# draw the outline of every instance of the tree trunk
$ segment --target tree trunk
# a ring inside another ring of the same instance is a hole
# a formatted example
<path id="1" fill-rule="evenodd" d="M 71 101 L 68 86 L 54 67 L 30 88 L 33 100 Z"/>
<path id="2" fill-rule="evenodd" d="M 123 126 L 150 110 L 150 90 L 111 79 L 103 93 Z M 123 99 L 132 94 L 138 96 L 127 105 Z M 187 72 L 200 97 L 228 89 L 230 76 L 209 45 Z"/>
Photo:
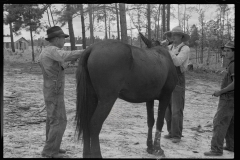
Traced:
<path id="1" fill-rule="evenodd" d="M 230 25 L 228 17 L 228 11 L 227 13 L 227 29 L 228 33 L 227 31 L 228 35 L 228 39 L 231 40 L 230 30 L 229 27 Z"/>
<path id="2" fill-rule="evenodd" d="M 220 51 L 220 47 L 216 47 L 218 48 L 218 52 L 216 52 L 216 64 L 218 60 L 218 56 L 220 52 L 219 49 Z M 219 37 L 219 33 L 217 33 L 217 41 L 218 43 L 217 44 L 219 45 L 219 40 L 220 42 Z"/>
<path id="3" fill-rule="evenodd" d="M 32 29 L 31 24 L 30 27 L 30 34 L 31 38 L 32 52 L 32 62 L 35 62 L 34 53 L 34 46 L 33 42 Z"/>
<path id="4" fill-rule="evenodd" d="M 163 4 L 162 13 L 162 28 L 163 26 L 162 30 L 164 34 L 166 30 L 165 26 L 166 28 L 165 21 L 166 23 L 165 10 L 165 4 Z M 166 37 L 163 37 L 163 39 L 166 39 Z"/>
<path id="5" fill-rule="evenodd" d="M 185 3 L 184 16 L 184 20 L 183 18 L 184 22 L 184 28 L 183 26 L 184 30 L 184 34 L 185 32 L 185 28 L 186 28 L 185 24 L 186 14 L 186 5 Z"/>
<path id="6" fill-rule="evenodd" d="M 105 5 L 104 3 L 104 11 L 105 25 L 105 39 L 108 39 L 107 34 L 107 18 Z"/>
<path id="7" fill-rule="evenodd" d="M 109 26 L 109 31 L 108 29 L 109 33 L 109 39 L 111 39 L 110 30 L 110 18 L 108 18 Z"/>
<path id="8" fill-rule="evenodd" d="M 47 13 L 49 25 L 51 28 L 51 25 L 49 17 L 48 9 L 47 8 Z"/>
<path id="9" fill-rule="evenodd" d="M 116 39 L 120 40 L 120 36 L 119 23 L 119 17 L 118 10 L 117 3 L 115 3 L 116 12 L 117 22 L 117 30 L 118 38 Z"/>
<path id="10" fill-rule="evenodd" d="M 94 14 L 95 8 L 94 9 L 94 4 L 91 5 L 92 9 L 92 23 L 94 27 L 94 18 L 95 18 Z"/>
<path id="11" fill-rule="evenodd" d="M 222 47 L 222 39 L 223 41 L 222 36 L 222 11 L 220 8 L 220 22 L 219 20 L 220 24 L 219 23 L 220 27 L 220 34 L 221 38 L 219 47 L 218 47 L 219 49 L 221 45 Z M 222 52 L 220 48 L 219 50 L 219 54 L 217 55 L 222 55 Z M 217 64 L 219 61 L 219 56 L 217 56 Z"/>
<path id="12" fill-rule="evenodd" d="M 124 3 L 123 3 L 119 3 L 120 14 L 120 18 L 121 32 L 121 41 L 127 44 L 128 43 L 127 32 L 126 16 L 125 5 Z"/>
<path id="13" fill-rule="evenodd" d="M 75 39 L 73 27 L 72 19 L 72 15 L 68 14 L 67 17 L 68 15 L 68 21 L 67 19 L 68 24 L 69 36 L 70 38 L 71 50 L 76 50 L 75 45 Z M 67 11 L 70 12 L 71 11 L 71 7 L 70 4 L 67 4 L 66 8 L 67 6 Z"/>
<path id="14" fill-rule="evenodd" d="M 92 4 L 88 4 L 89 10 L 89 15 L 90 29 L 90 44 L 93 44 L 94 42 L 94 38 L 93 27 L 92 14 Z"/>
<path id="15" fill-rule="evenodd" d="M 147 4 L 147 14 L 148 28 L 148 38 L 151 42 L 151 19 L 150 16 L 151 18 L 150 12 L 151 14 L 150 9 L 150 4 Z"/>
<path id="16" fill-rule="evenodd" d="M 203 62 L 203 56 L 204 46 L 203 41 L 204 43 L 204 39 L 203 26 L 203 17 L 202 19 L 202 43 L 201 56 L 201 65 Z"/>
<path id="17" fill-rule="evenodd" d="M 197 44 L 195 49 L 196 51 L 196 64 L 198 61 L 198 55 L 197 48 Z"/>
<path id="18" fill-rule="evenodd" d="M 159 35 L 161 41 L 163 38 L 161 37 L 163 37 L 162 24 L 163 23 L 161 23 L 159 27 L 160 33 L 160 37 Z M 160 19 L 162 16 L 162 12 L 160 10 L 159 17 L 159 22 L 160 20 Z M 163 7 L 164 6 L 160 7 L 163 8 Z M 161 20 L 162 22 L 162 18 Z"/>
<path id="19" fill-rule="evenodd" d="M 141 32 L 140 21 L 140 17 L 139 8 L 137 12 L 138 14 L 138 24 L 139 32 Z M 138 35 L 140 44 L 140 48 L 142 48 L 142 44 L 140 35 Z"/>
<path id="20" fill-rule="evenodd" d="M 159 27 L 160 13 L 161 13 L 160 8 L 161 5 L 159 3 L 158 16 L 157 23 L 158 21 L 157 28 L 157 41 L 159 37 Z"/>
<path id="21" fill-rule="evenodd" d="M 208 45 L 207 58 L 206 62 L 207 66 L 209 65 L 209 61 L 211 56 L 210 47 L 210 45 Z"/>
<path id="22" fill-rule="evenodd" d="M 167 4 L 167 31 L 170 31 L 170 4 Z"/>
<path id="23" fill-rule="evenodd" d="M 157 16 L 156 19 L 154 23 L 155 27 L 154 25 L 154 36 L 152 37 L 156 38 L 157 30 Z"/>
<path id="24" fill-rule="evenodd" d="M 12 52 L 15 52 L 15 49 L 13 37 L 12 26 L 12 22 L 10 22 L 9 25 L 10 30 L 11 44 Z"/>
<path id="25" fill-rule="evenodd" d="M 85 30 L 84 15 L 83 8 L 83 4 L 80 4 L 81 19 L 82 27 L 82 41 L 83 49 L 86 49 L 86 41 Z"/>
<path id="26" fill-rule="evenodd" d="M 51 9 L 51 5 L 50 4 L 49 8 L 51 15 L 53 24 L 55 27 L 55 25 L 52 13 Z"/>
<path id="27" fill-rule="evenodd" d="M 180 16 L 179 7 L 179 3 L 178 5 L 178 17 L 179 25 L 181 28 L 180 20 Z"/>
<path id="28" fill-rule="evenodd" d="M 223 26 L 222 33 L 222 45 L 224 45 L 224 40 L 223 42 L 224 36 L 223 38 L 224 30 L 224 24 L 225 20 L 224 22 L 225 18 L 225 13 L 226 7 L 224 7 L 223 10 L 223 23 L 222 28 Z M 220 60 L 220 59 L 219 58 L 219 60 Z M 218 62 L 219 62 L 219 61 L 218 60 Z"/>

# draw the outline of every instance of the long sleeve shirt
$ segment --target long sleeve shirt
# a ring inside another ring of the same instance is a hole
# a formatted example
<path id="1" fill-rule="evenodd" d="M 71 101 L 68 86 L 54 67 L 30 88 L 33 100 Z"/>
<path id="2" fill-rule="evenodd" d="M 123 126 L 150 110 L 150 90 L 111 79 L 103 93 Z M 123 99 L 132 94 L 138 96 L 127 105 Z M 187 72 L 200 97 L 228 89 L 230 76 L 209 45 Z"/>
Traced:
<path id="1" fill-rule="evenodd" d="M 170 55 L 171 55 L 174 65 L 178 67 L 179 66 L 180 66 L 181 72 L 187 71 L 186 70 L 189 62 L 190 52 L 190 48 L 186 45 L 184 46 L 183 47 L 184 43 L 182 43 L 180 44 L 179 45 L 175 47 L 171 45 L 168 46 Z M 183 46 L 181 49 L 181 50 L 178 54 L 178 51 L 181 46 Z M 171 49 L 172 47 L 172 51 Z"/>
<path id="2" fill-rule="evenodd" d="M 53 46 L 46 46 L 48 47 L 44 48 L 39 56 L 39 60 L 44 68 L 46 72 L 47 75 L 51 77 L 56 77 L 58 69 L 57 68 L 60 64 L 64 69 L 67 61 L 71 61 L 76 60 L 81 57 L 83 50 L 79 50 L 69 51 L 62 50 L 57 47 Z"/>

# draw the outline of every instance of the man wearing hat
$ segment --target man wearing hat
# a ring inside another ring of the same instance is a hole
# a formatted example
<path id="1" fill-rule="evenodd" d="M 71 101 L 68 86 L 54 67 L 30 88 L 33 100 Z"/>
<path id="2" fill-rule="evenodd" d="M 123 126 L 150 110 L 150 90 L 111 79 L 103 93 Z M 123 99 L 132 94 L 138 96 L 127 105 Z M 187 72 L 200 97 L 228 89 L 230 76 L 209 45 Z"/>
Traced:
<path id="1" fill-rule="evenodd" d="M 176 68 L 178 76 L 178 82 L 172 94 L 172 96 L 170 104 L 167 108 L 165 114 L 165 119 L 167 123 L 167 129 L 169 133 L 169 134 L 164 136 L 165 138 L 170 139 L 171 139 L 173 143 L 181 142 L 180 141 L 182 136 L 183 122 L 183 114 L 185 98 L 185 76 L 184 72 L 187 70 L 187 66 L 189 61 L 190 53 L 190 49 L 187 45 L 183 44 L 190 39 L 190 36 L 184 33 L 181 27 L 177 26 L 172 29 L 172 31 L 165 32 L 163 36 L 167 36 L 167 38 L 172 40 L 172 44 L 168 46 L 169 52 L 172 58 L 174 64 Z"/>
<path id="2" fill-rule="evenodd" d="M 223 153 L 223 149 L 234 152 L 234 48 L 234 42 L 229 41 L 224 45 L 226 46 L 221 47 L 223 51 L 223 56 L 225 56 L 225 58 L 229 60 L 229 63 L 227 68 L 227 72 L 222 80 L 221 89 L 213 93 L 213 96 L 219 97 L 220 95 L 219 101 L 218 108 L 213 120 L 213 134 L 211 142 L 211 149 L 209 152 L 205 152 L 204 155 L 209 156 L 221 156 Z M 224 138 L 226 141 L 226 146 L 224 147 L 223 148 Z"/>
<path id="3" fill-rule="evenodd" d="M 64 98 L 64 94 L 65 78 L 64 70 L 67 66 L 65 62 L 68 61 L 73 61 L 78 59 L 81 55 L 82 51 L 78 50 L 73 51 L 69 51 L 59 50 L 64 46 L 65 38 L 70 37 L 64 33 L 60 27 L 55 26 L 48 29 L 47 32 L 48 38 L 44 38 L 51 43 L 45 48 L 44 48 L 39 56 L 39 64 L 42 70 L 43 76 L 43 91 L 47 114 L 46 125 L 46 140 L 45 145 L 41 154 L 44 157 L 60 158 L 64 157 L 60 153 L 65 153 L 66 151 L 60 148 L 61 143 L 64 132 L 66 128 L 67 120 L 65 108 Z"/>

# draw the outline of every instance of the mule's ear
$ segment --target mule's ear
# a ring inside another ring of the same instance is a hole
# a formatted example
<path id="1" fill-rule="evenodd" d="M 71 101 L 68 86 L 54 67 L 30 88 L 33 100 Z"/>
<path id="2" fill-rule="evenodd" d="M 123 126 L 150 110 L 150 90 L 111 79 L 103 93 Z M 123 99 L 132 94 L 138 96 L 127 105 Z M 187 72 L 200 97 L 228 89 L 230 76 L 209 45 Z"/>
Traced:
<path id="1" fill-rule="evenodd" d="M 148 39 L 140 32 L 139 33 L 139 34 L 144 43 L 146 44 L 148 48 L 151 48 L 152 46 L 152 42 Z"/>
<path id="2" fill-rule="evenodd" d="M 157 40 L 155 41 L 156 45 L 161 45 L 159 41 Z"/>

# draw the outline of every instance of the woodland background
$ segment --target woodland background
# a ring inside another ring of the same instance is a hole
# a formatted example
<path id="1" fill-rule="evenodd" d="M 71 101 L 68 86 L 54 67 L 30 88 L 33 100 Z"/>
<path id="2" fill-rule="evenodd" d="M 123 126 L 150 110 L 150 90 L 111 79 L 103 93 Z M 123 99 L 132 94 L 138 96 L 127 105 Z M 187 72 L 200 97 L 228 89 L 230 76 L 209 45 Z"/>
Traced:
<path id="1" fill-rule="evenodd" d="M 191 63 L 207 66 L 221 63 L 221 51 L 220 47 L 229 40 L 234 40 L 235 22 L 235 16 L 229 16 L 230 14 L 235 13 L 235 6 L 226 4 L 213 4 L 217 6 L 216 15 L 213 19 L 206 21 L 205 19 L 207 10 L 211 8 L 212 5 L 202 4 L 191 5 L 185 4 L 178 4 L 177 10 L 170 4 L 134 4 L 114 3 L 110 4 L 62 4 L 60 8 L 53 4 L 4 4 L 4 24 L 9 25 L 10 35 L 4 35 L 11 37 L 12 42 L 11 49 L 13 54 L 15 52 L 13 35 L 20 35 L 23 30 L 28 31 L 31 36 L 31 40 L 32 50 L 31 48 L 32 56 L 31 54 L 32 61 L 35 61 L 36 48 L 47 45 L 49 43 L 43 37 L 36 39 L 33 38 L 33 33 L 38 34 L 42 32 L 46 32 L 46 29 L 54 25 L 63 26 L 67 25 L 68 27 L 70 37 L 65 40 L 71 43 L 71 50 L 75 50 L 75 44 L 83 44 L 83 49 L 96 42 L 104 40 L 97 36 L 96 37 L 96 32 L 105 32 L 105 36 L 104 39 L 117 39 L 125 43 L 140 47 L 146 47 L 139 36 L 133 38 L 133 30 L 137 28 L 139 32 L 142 32 L 149 40 L 154 39 L 159 41 L 164 40 L 163 33 L 170 30 L 170 21 L 174 19 L 178 19 L 178 25 L 182 27 L 184 31 L 191 36 L 191 39 L 187 42 L 191 49 Z M 81 22 L 82 36 L 74 36 L 73 19 L 78 16 L 81 17 Z M 193 13 L 198 13 L 198 24 L 189 25 L 189 21 Z M 48 21 L 43 24 L 41 20 L 46 12 L 48 16 Z M 130 28 L 127 24 L 126 15 L 129 15 L 131 19 Z M 115 25 L 117 26 L 117 31 L 113 31 L 111 27 Z M 86 32 L 90 32 L 90 37 L 86 37 Z M 117 32 L 117 36 L 114 35 L 113 32 Z M 85 23 L 87 18 L 89 23 Z"/>

